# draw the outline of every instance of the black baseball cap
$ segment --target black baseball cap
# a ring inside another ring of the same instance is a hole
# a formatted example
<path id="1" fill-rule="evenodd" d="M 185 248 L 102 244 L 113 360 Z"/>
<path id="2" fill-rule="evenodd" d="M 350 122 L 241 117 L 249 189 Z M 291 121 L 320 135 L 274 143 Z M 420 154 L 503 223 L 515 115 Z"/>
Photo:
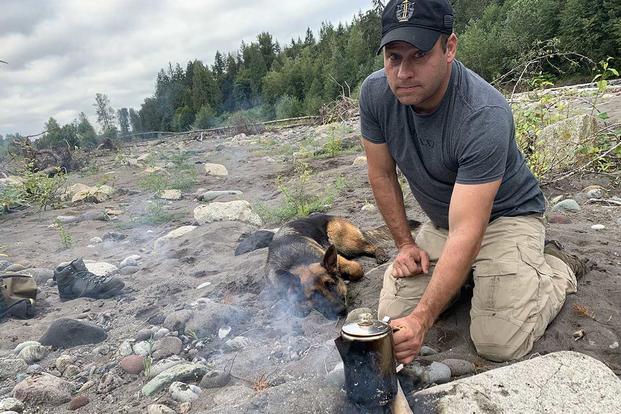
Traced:
<path id="1" fill-rule="evenodd" d="M 451 34 L 453 27 L 453 10 L 448 0 L 390 0 L 383 10 L 382 17 L 382 36 L 380 45 L 377 51 L 378 55 L 386 44 L 395 41 L 404 41 L 425 52 L 431 50 L 441 33 Z"/>

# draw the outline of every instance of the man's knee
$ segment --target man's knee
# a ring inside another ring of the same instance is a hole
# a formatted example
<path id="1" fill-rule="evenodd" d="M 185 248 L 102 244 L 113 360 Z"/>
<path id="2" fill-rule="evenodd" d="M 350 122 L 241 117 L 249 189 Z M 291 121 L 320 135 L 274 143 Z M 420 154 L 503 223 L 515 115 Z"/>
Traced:
<path id="1" fill-rule="evenodd" d="M 378 309 L 378 316 L 381 318 L 388 316 L 393 319 L 403 317 L 409 315 L 414 309 L 420 300 L 430 279 L 429 275 L 418 275 L 406 278 L 394 278 L 392 275 L 392 264 L 387 267 L 384 275 L 383 286 L 380 295 Z"/>
<path id="2" fill-rule="evenodd" d="M 534 323 L 522 323 L 489 314 L 491 315 L 485 315 L 473 316 L 470 328 L 471 337 L 475 346 L 477 353 L 482 357 L 495 362 L 504 362 L 520 358 L 530 352 L 533 346 L 534 340 L 533 331 L 534 327 Z"/>

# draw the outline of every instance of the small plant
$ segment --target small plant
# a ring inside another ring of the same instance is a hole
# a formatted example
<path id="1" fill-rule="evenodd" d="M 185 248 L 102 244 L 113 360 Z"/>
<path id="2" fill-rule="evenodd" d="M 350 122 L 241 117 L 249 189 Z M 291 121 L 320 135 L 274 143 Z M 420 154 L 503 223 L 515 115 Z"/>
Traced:
<path id="1" fill-rule="evenodd" d="M 592 104 L 591 116 L 597 109 L 597 104 L 599 100 L 604 94 L 608 88 L 608 79 L 619 77 L 619 72 L 614 68 L 610 66 L 610 62 L 614 58 L 609 56 L 606 60 L 600 61 L 598 65 L 598 72 L 591 81 L 597 85 L 597 91 Z M 601 119 L 604 120 L 608 119 L 608 114 L 605 112 L 599 112 L 597 116 Z"/>
<path id="2" fill-rule="evenodd" d="M 73 245 L 73 240 L 71 236 L 67 231 L 64 226 L 59 220 L 55 220 L 55 227 L 57 228 L 61 243 L 63 245 L 64 249 L 68 249 L 72 247 Z"/>
<path id="3" fill-rule="evenodd" d="M 29 203 L 38 206 L 39 210 L 45 210 L 49 207 L 55 208 L 60 203 L 60 199 L 66 180 L 65 175 L 59 172 L 52 177 L 42 172 L 35 173 L 25 170 L 21 177 L 23 189 Z"/>
<path id="4" fill-rule="evenodd" d="M 271 386 L 265 374 L 262 374 L 261 376 L 256 379 L 253 383 L 252 387 L 254 391 L 259 392 L 263 391 Z"/>
<path id="5" fill-rule="evenodd" d="M 178 218 L 179 215 L 168 212 L 165 208 L 166 203 L 160 200 L 158 200 L 148 204 L 143 213 L 138 216 L 133 218 L 128 223 L 120 223 L 117 227 L 124 229 L 136 227 L 145 225 L 150 226 L 168 223 Z"/>

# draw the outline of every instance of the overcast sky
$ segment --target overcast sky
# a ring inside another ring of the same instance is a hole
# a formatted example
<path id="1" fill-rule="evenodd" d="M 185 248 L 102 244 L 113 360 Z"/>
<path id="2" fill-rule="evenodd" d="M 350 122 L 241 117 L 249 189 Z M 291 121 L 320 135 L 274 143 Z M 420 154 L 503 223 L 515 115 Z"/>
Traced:
<path id="1" fill-rule="evenodd" d="M 0 134 L 20 132 L 23 136 L 43 132 L 45 122 L 52 116 L 62 124 L 70 122 L 83 110 L 95 126 L 94 99 L 97 92 L 108 94 L 113 108 L 132 107 L 138 110 L 145 97 L 153 95 L 156 73 L 170 62 L 180 62 L 184 68 L 188 60 L 199 59 L 211 65 L 216 51 L 227 52 L 237 50 L 242 40 L 253 41 L 258 33 L 266 30 L 282 45 L 290 42 L 291 38 L 304 37 L 307 26 L 317 35 L 321 22 L 349 22 L 357 12 L 371 7 L 371 0 L 315 0 L 307 1 L 259 0 L 33 0 L 0 0 L 0 59 L 9 63 L 0 63 Z"/>

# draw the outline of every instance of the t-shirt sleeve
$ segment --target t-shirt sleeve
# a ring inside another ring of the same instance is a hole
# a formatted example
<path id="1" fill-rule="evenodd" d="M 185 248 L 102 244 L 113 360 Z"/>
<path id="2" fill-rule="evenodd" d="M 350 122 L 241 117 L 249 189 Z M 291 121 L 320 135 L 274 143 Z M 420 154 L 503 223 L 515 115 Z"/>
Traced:
<path id="1" fill-rule="evenodd" d="M 462 184 L 482 184 L 498 180 L 505 174 L 508 150 L 514 130 L 512 113 L 507 109 L 500 106 L 482 108 L 464 120 L 456 138 L 458 167 L 456 182 Z"/>
<path id="2" fill-rule="evenodd" d="M 368 77 L 362 84 L 359 98 L 360 114 L 360 124 L 361 134 L 363 138 L 373 143 L 380 144 L 385 143 L 385 139 L 383 131 L 381 130 L 378 113 L 378 99 L 372 92 L 372 82 Z"/>

